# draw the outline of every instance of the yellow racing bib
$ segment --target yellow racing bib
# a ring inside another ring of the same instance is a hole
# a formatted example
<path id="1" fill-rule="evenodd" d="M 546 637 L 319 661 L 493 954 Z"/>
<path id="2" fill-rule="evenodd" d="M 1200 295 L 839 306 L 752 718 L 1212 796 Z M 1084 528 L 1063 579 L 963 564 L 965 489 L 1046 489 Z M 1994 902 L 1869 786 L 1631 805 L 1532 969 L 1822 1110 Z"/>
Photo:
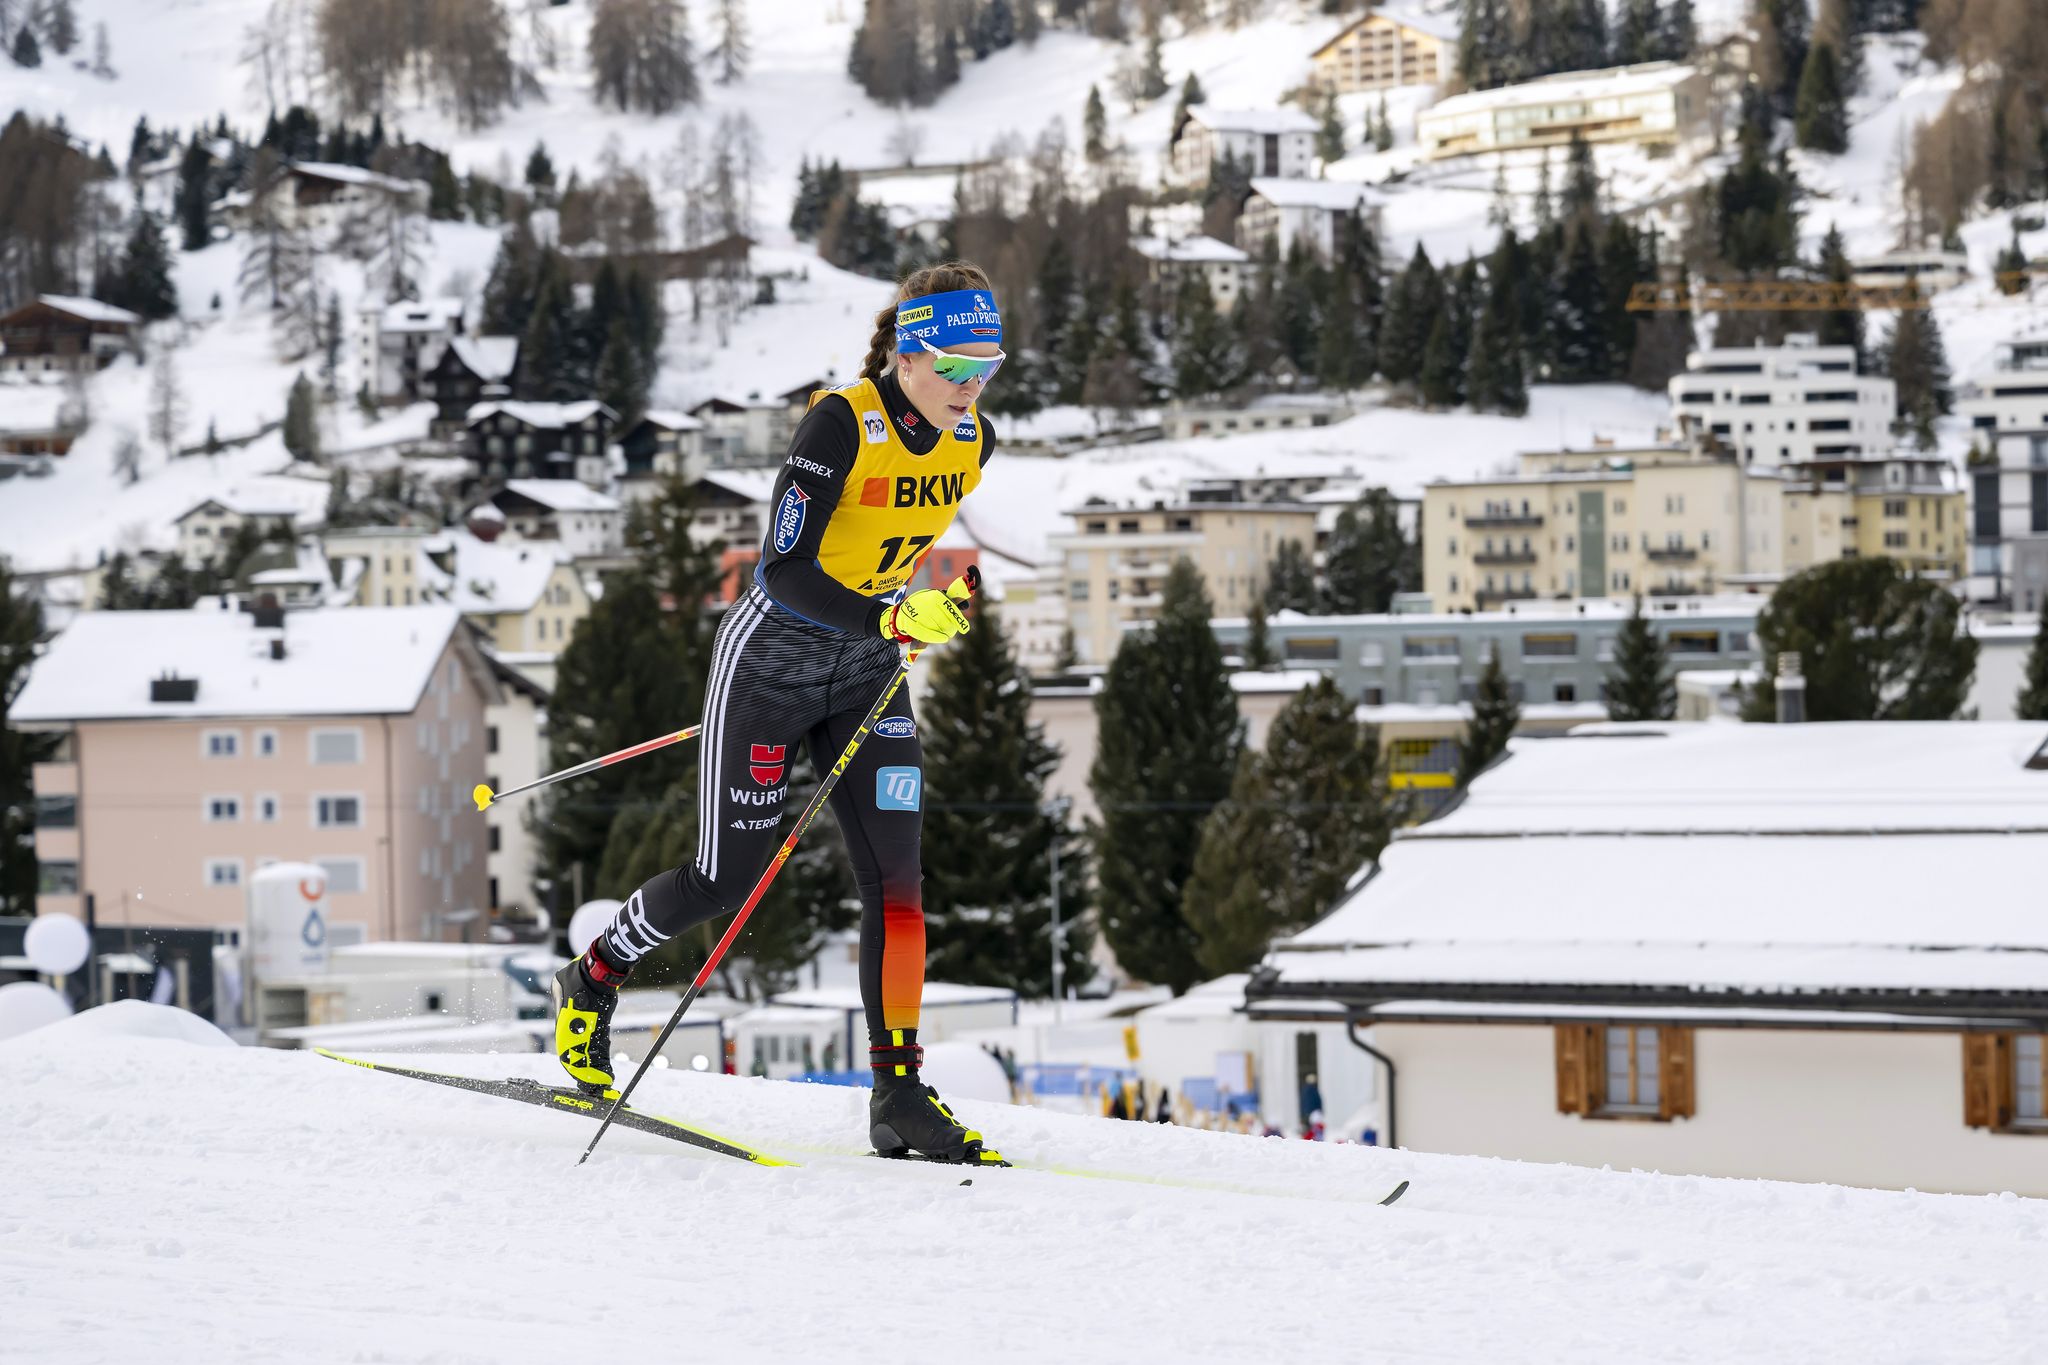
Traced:
<path id="1" fill-rule="evenodd" d="M 979 484 L 982 441 L 977 410 L 970 408 L 966 418 L 942 433 L 931 453 L 919 456 L 903 443 L 874 383 L 864 378 L 854 383 L 812 394 L 812 406 L 834 392 L 849 401 L 856 419 L 858 453 L 820 543 L 818 562 L 825 573 L 847 587 L 872 597 L 890 593 L 908 584 L 926 553 L 949 527 L 963 498 Z M 909 419 L 924 422 L 912 409 Z"/>

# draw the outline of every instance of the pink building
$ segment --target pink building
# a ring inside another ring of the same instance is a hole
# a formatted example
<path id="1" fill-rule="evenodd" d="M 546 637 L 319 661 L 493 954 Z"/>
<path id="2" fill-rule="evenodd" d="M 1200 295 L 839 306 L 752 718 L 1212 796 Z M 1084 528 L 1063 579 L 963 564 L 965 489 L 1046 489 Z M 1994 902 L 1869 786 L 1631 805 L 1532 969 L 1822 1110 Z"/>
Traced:
<path id="1" fill-rule="evenodd" d="M 84 613 L 37 660 L 9 718 L 15 727 L 65 733 L 57 760 L 35 767 L 40 912 L 84 913 L 84 895 L 93 894 L 98 922 L 187 927 L 239 926 L 246 921 L 246 879 L 267 861 L 304 860 L 326 868 L 333 918 L 361 923 L 373 939 L 441 937 L 442 915 L 487 906 L 487 828 L 470 801 L 471 787 L 486 779 L 485 704 L 497 699 L 497 685 L 451 605 L 259 613 L 219 610 Z"/>

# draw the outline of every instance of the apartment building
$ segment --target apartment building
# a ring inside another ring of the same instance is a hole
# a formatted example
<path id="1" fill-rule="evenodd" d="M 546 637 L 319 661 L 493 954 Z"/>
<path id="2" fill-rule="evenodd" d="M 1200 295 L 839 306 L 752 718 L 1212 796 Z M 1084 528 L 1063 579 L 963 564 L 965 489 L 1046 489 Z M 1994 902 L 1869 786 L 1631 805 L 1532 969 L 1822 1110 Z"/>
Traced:
<path id="1" fill-rule="evenodd" d="M 1448 82 L 1455 73 L 1459 26 L 1453 17 L 1381 6 L 1350 23 L 1311 54 L 1312 80 L 1318 88 L 1341 94 Z"/>
<path id="2" fill-rule="evenodd" d="M 436 369 L 453 339 L 464 334 L 463 303 L 460 298 L 445 298 L 367 305 L 360 312 L 357 331 L 358 373 L 375 400 L 398 403 L 415 401 L 426 394 L 421 382 Z"/>
<path id="3" fill-rule="evenodd" d="M 1297 243 L 1326 262 L 1336 254 L 1345 226 L 1355 214 L 1374 236 L 1381 234 L 1381 201 L 1369 188 L 1357 182 L 1254 177 L 1236 227 L 1237 244 L 1247 252 L 1260 252 L 1270 242 L 1283 259 Z"/>
<path id="4" fill-rule="evenodd" d="M 1707 76 L 1689 66 L 1660 62 L 1563 74 L 1445 99 L 1417 116 L 1417 140 L 1428 158 L 1439 159 L 1482 153 L 1568 146 L 1575 134 L 1589 143 L 1639 143 L 1678 146 L 1702 142 L 1710 135 L 1711 93 Z"/>
<path id="5" fill-rule="evenodd" d="M 1974 440 L 1981 450 L 1989 450 L 1997 437 L 2009 433 L 2048 434 L 2048 337 L 2010 340 L 1995 347 L 1993 363 L 1961 386 L 1957 396 L 1957 412 L 1969 422 Z"/>
<path id="6" fill-rule="evenodd" d="M 509 530 L 525 541 L 554 541 L 576 559 L 617 555 L 623 547 L 624 513 L 617 499 L 572 480 L 550 479 L 513 479 L 489 500 L 502 515 Z"/>
<path id="7" fill-rule="evenodd" d="M 1987 459 L 1972 462 L 1966 474 L 1970 489 L 1970 558 L 1966 594 L 1971 600 L 2026 611 L 2048 610 L 2048 430 L 2001 433 Z"/>
<path id="8" fill-rule="evenodd" d="M 216 610 L 84 613 L 33 664 L 9 723 L 62 736 L 56 760 L 35 766 L 39 911 L 82 915 L 91 895 L 99 919 L 178 927 L 230 926 L 245 923 L 247 878 L 269 861 L 308 861 L 325 869 L 333 918 L 362 925 L 371 938 L 419 937 L 431 915 L 485 904 L 485 830 L 468 797 L 485 772 L 484 711 L 498 690 L 452 607 L 245 612 Z"/>
<path id="9" fill-rule="evenodd" d="M 44 294 L 0 315 L 0 375 L 90 374 L 106 368 L 123 355 L 140 357 L 141 316 L 94 299 Z"/>
<path id="10" fill-rule="evenodd" d="M 1195 274 L 1203 278 L 1219 311 L 1228 313 L 1251 282 L 1253 266 L 1247 251 L 1203 234 L 1178 240 L 1155 237 L 1138 237 L 1131 240 L 1131 249 L 1143 260 L 1147 283 L 1162 295 L 1169 307 L 1183 280 Z"/>
<path id="11" fill-rule="evenodd" d="M 1745 462 L 1769 467 L 1827 458 L 1880 455 L 1893 449 L 1891 426 L 1897 415 L 1896 385 L 1888 378 L 1858 375 L 1853 347 L 1819 345 L 1810 334 L 1790 336 L 1784 345 L 1705 349 L 1688 355 L 1687 368 L 1668 383 L 1674 419 L 1689 434 L 1736 453 Z"/>
<path id="12" fill-rule="evenodd" d="M 464 451 L 482 480 L 491 482 L 514 478 L 575 478 L 593 487 L 602 487 L 610 480 L 606 453 L 619 417 L 612 409 L 595 399 L 569 403 L 500 401 L 479 403 L 468 412 Z"/>
<path id="13" fill-rule="evenodd" d="M 1424 588 L 1434 606 L 1447 610 L 1482 610 L 1533 598 L 1627 597 L 1635 593 L 1676 597 L 1769 586 L 1788 574 L 1839 558 L 1888 556 L 1914 572 L 1954 580 L 1962 573 L 1965 531 L 1963 494 L 1937 456 L 1896 454 L 1873 460 L 1815 459 L 1781 469 L 1759 469 L 1680 446 L 1523 455 L 1518 475 L 1430 484 L 1423 501 Z"/>
<path id="14" fill-rule="evenodd" d="M 1068 511 L 1076 526 L 1074 533 L 1049 537 L 1047 546 L 1063 569 L 1068 619 L 1080 663 L 1105 663 L 1113 656 L 1126 628 L 1155 618 L 1166 576 L 1178 558 L 1190 559 L 1202 575 L 1219 615 L 1247 612 L 1264 582 L 1266 570 L 1282 542 L 1293 539 L 1307 548 L 1314 546 L 1318 506 L 1294 500 L 1247 501 L 1245 485 L 1225 480 L 1185 491 L 1177 500 L 1121 507 L 1099 499 Z"/>
<path id="15" fill-rule="evenodd" d="M 1228 155 L 1248 166 L 1255 177 L 1307 178 L 1314 170 L 1317 121 L 1297 109 L 1226 110 L 1195 106 L 1169 147 L 1167 174 L 1172 185 L 1199 190 L 1208 184 L 1212 165 Z"/>
<path id="16" fill-rule="evenodd" d="M 289 538 L 295 530 L 320 525 L 329 490 L 327 482 L 282 476 L 262 476 L 210 494 L 174 518 L 179 556 L 191 565 L 207 564 L 227 548 L 246 525 L 270 538 Z"/>

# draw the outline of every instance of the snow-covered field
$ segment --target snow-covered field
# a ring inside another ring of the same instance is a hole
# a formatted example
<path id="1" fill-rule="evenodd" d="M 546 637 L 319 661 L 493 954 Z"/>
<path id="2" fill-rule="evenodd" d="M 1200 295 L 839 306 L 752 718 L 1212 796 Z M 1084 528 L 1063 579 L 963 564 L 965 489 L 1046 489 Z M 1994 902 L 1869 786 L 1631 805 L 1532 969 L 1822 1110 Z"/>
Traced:
<path id="1" fill-rule="evenodd" d="M 0 1359 L 44 1362 L 497 1362 L 510 1360 L 969 1361 L 1968 1362 L 2034 1361 L 2048 1332 L 2048 1204 L 2014 1198 L 1934 1196 L 1551 1167 L 1229 1136 L 968 1103 L 960 1110 L 1026 1167 L 1090 1168 L 1112 1179 L 1025 1169 L 975 1173 L 860 1158 L 862 1093 L 665 1071 L 644 1083 L 645 1104 L 754 1141 L 803 1167 L 764 1170 L 618 1131 L 579 1169 L 588 1122 L 344 1067 L 309 1054 L 236 1049 L 166 1010 L 127 1001 L 0 1044 L 0 1152 L 9 1176 L 0 1206 Z M 468 1056 L 424 1063 L 477 1074 L 547 1074 L 547 1058 Z M 1414 1186 L 1392 1209 L 1373 1202 L 1400 1178 Z"/>

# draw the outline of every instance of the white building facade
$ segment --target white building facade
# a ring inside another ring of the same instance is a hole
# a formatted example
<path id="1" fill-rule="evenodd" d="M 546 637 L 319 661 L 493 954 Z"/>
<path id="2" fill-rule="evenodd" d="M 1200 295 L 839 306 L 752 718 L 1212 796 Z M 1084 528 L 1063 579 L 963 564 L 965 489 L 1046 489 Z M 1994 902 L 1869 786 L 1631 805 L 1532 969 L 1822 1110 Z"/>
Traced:
<path id="1" fill-rule="evenodd" d="M 1337 253 L 1342 227 L 1355 213 L 1376 237 L 1381 231 L 1380 201 L 1364 185 L 1355 182 L 1255 177 L 1236 227 L 1238 245 L 1248 252 L 1258 252 L 1270 241 L 1283 259 L 1297 243 L 1327 262 Z"/>
<path id="2" fill-rule="evenodd" d="M 1589 143 L 1653 143 L 1678 146 L 1702 141 L 1709 131 L 1710 97 L 1708 78 L 1691 67 L 1663 62 L 1562 74 L 1445 99 L 1417 116 L 1417 141 L 1430 159 L 1512 150 L 1567 146 L 1575 134 Z"/>
<path id="3" fill-rule="evenodd" d="M 1213 164 L 1229 156 L 1248 166 L 1255 177 L 1305 178 L 1313 173 L 1318 122 L 1295 109 L 1223 110 L 1197 105 L 1169 149 L 1168 179 L 1174 185 L 1197 189 L 1207 185 Z"/>
<path id="4" fill-rule="evenodd" d="M 1858 375 L 1853 347 L 1817 345 L 1810 336 L 1794 336 L 1783 346 L 1711 348 L 1688 355 L 1687 368 L 1669 383 L 1673 415 L 1680 426 L 1737 453 L 1743 463 L 1767 467 L 1808 462 L 1819 459 L 1880 455 L 1892 450 L 1891 424 L 1897 413 L 1896 385 L 1888 378 Z"/>

